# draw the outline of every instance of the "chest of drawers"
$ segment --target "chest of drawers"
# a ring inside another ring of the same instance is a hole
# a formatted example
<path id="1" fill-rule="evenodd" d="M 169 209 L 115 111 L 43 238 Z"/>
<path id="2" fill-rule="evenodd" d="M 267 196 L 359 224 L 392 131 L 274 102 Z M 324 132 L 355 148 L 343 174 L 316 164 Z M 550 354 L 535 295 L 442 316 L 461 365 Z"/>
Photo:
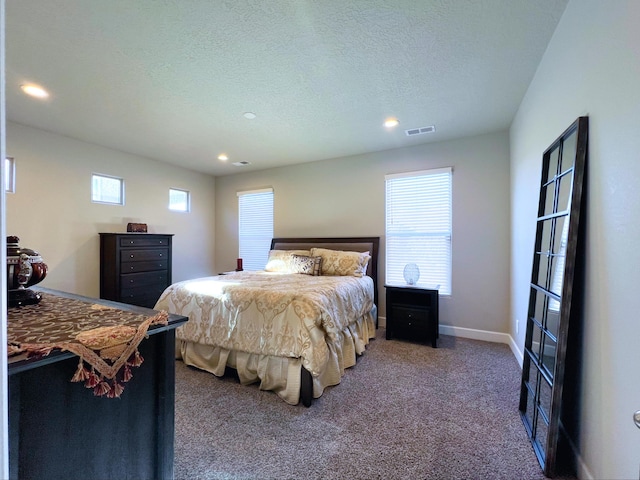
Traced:
<path id="1" fill-rule="evenodd" d="M 134 234 L 100 233 L 100 294 L 101 298 L 144 307 L 153 308 L 160 295 L 172 282 L 172 234 Z"/>

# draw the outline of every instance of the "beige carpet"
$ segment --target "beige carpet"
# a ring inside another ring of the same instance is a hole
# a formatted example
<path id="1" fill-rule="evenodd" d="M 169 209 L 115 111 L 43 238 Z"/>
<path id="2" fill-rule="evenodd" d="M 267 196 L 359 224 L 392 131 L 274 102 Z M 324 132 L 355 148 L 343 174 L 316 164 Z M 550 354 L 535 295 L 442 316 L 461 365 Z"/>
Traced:
<path id="1" fill-rule="evenodd" d="M 386 341 L 383 329 L 378 329 L 377 336 L 355 367 L 347 370 L 340 385 L 330 388 L 309 408 L 288 405 L 271 392 L 260 391 L 255 385 L 241 386 L 232 375 L 221 379 L 178 363 L 176 371 L 176 414 L 175 479 L 515 479 L 536 480 L 545 478 L 526 435 L 518 410 L 520 370 L 516 360 L 506 345 L 442 336 L 438 348 L 395 340 Z"/>

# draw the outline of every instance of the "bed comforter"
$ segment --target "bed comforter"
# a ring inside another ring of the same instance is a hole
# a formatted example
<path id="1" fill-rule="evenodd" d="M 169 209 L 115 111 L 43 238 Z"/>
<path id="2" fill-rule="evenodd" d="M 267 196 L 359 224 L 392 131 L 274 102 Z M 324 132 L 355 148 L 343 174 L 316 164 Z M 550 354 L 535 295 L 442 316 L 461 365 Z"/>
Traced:
<path id="1" fill-rule="evenodd" d="M 314 381 L 314 397 L 319 397 L 326 386 L 338 384 L 345 368 L 354 365 L 356 354 L 361 354 L 369 340 L 375 336 L 373 281 L 368 277 L 316 276 L 300 274 L 284 274 L 264 272 L 236 272 L 230 274 L 180 282 L 168 287 L 157 302 L 156 309 L 188 316 L 190 321 L 176 330 L 177 354 L 187 363 L 219 375 L 223 375 L 225 366 L 236 368 L 242 383 L 261 382 L 260 388 L 276 391 L 287 403 L 298 403 L 300 366 L 312 373 Z"/>

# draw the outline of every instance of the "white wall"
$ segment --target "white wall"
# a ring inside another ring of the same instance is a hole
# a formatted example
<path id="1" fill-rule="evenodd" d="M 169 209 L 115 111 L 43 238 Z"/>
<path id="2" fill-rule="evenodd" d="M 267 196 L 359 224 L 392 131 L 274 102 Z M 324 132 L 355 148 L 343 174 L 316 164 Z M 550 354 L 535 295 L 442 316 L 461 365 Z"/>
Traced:
<path id="1" fill-rule="evenodd" d="M 632 422 L 633 411 L 640 409 L 640 318 L 638 313 L 637 288 L 640 283 L 640 190 L 637 185 L 640 178 L 640 38 L 640 2 L 633 0 L 602 1 L 598 0 L 571 0 L 561 20 L 511 127 L 511 194 L 512 210 L 511 321 L 520 320 L 521 329 L 517 341 L 522 349 L 524 324 L 526 318 L 542 152 L 579 116 L 588 114 L 590 122 L 587 195 L 586 273 L 584 329 L 584 345 L 579 438 L 575 438 L 582 462 L 579 473 L 581 478 L 637 479 L 640 461 L 640 432 Z"/>
<path id="2" fill-rule="evenodd" d="M 384 317 L 384 235 L 385 229 L 384 174 L 453 166 L 453 296 L 441 298 L 441 323 L 455 328 L 508 333 L 509 237 L 509 149 L 507 132 L 493 134 L 356 156 L 216 178 L 216 265 L 222 269 L 233 269 L 238 255 L 237 224 L 237 191 L 268 187 L 274 187 L 275 236 L 292 237 L 339 236 L 381 236 L 379 281 L 380 285 L 380 314 Z M 483 333 L 470 330 L 463 332 L 467 337 Z M 506 336 L 493 340 L 505 341 Z M 442 333 L 454 333 L 444 328 Z"/>
<path id="3" fill-rule="evenodd" d="M 7 155 L 16 158 L 16 194 L 7 194 L 6 205 L 7 233 L 20 237 L 20 245 L 37 250 L 49 267 L 47 278 L 39 285 L 70 292 L 95 297 L 99 297 L 99 232 L 126 232 L 127 222 L 148 223 L 149 233 L 173 233 L 173 281 L 213 274 L 214 270 L 214 218 L 215 186 L 213 177 L 160 162 L 82 142 L 29 127 L 7 123 Z M 90 201 L 91 173 L 100 173 L 125 178 L 125 206 L 95 204 Z M 191 213 L 170 212 L 167 207 L 170 186 L 191 191 Z"/>

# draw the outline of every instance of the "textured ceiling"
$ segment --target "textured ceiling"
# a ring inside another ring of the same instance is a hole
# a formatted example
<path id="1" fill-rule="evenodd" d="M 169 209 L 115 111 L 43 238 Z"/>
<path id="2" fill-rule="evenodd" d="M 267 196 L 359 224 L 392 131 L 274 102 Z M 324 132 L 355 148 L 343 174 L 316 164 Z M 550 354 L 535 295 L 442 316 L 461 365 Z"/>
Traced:
<path id="1" fill-rule="evenodd" d="M 215 175 L 220 175 L 351 155 L 496 131 L 508 128 L 568 0 L 108 0 L 10 0 L 6 2 L 6 74 L 7 120 Z M 50 98 L 42 102 L 25 96 L 18 87 L 25 82 L 36 82 L 51 91 Z M 404 129 L 435 125 L 436 133 L 407 137 Z M 383 120 L 389 116 L 397 116 L 402 123 L 392 132 L 382 127 Z M 227 164 L 215 159 L 221 151 L 230 155 Z M 241 161 L 251 162 L 251 166 L 235 167 L 230 163 Z M 242 116 L 249 110 L 258 116 L 251 121 Z"/>

